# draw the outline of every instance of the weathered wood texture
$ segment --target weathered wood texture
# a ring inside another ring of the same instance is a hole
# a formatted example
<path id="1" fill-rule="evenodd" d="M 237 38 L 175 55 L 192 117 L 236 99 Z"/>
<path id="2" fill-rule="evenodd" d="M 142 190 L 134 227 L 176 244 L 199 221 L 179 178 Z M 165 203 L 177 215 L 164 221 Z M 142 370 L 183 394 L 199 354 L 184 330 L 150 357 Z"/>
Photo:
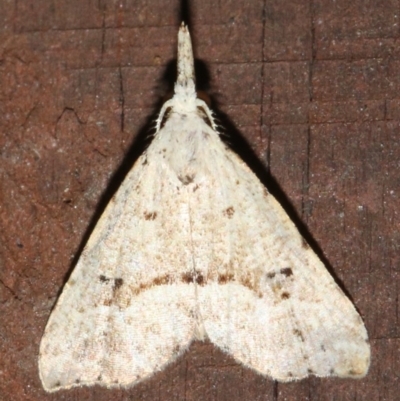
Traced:
<path id="1" fill-rule="evenodd" d="M 104 195 L 125 157 L 126 165 L 135 154 L 135 137 L 144 136 L 166 90 L 163 77 L 174 80 L 165 72 L 173 70 L 179 14 L 178 0 L 122 1 L 0 0 L 0 399 L 4 401 L 41 400 L 306 400 L 399 400 L 400 344 L 399 308 L 400 234 L 399 215 L 400 175 L 400 91 L 399 2 L 296 0 L 240 1 L 192 1 L 191 5 L 191 30 L 197 58 L 203 68 L 202 77 L 210 76 L 210 92 L 230 135 L 240 132 L 253 150 L 265 167 L 259 173 L 308 235 L 362 315 L 371 338 L 372 362 L 369 375 L 363 381 L 313 378 L 290 384 L 278 384 L 242 367 L 208 343 L 194 343 L 185 356 L 154 377 L 125 392 L 88 387 L 49 395 L 43 391 L 38 377 L 37 360 L 39 342 L 49 314 L 99 209 Z"/>

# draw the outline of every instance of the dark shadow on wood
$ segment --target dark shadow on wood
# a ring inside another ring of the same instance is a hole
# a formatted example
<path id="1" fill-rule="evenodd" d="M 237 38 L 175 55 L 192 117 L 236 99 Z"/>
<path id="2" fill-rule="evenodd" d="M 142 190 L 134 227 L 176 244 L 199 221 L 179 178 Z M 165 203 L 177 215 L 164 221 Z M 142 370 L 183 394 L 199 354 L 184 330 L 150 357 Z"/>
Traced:
<path id="1" fill-rule="evenodd" d="M 181 0 L 180 9 L 180 21 L 185 23 L 189 28 L 190 30 L 191 24 L 191 14 L 190 10 L 189 1 L 185 0 Z"/>

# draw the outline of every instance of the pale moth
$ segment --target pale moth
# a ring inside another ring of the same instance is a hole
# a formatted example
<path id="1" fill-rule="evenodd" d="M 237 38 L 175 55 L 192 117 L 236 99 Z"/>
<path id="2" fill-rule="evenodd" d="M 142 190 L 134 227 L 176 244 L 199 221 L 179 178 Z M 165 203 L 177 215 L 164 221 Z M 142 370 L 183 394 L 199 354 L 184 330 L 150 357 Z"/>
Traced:
<path id="1" fill-rule="evenodd" d="M 185 352 L 193 341 L 207 339 L 245 366 L 281 382 L 301 379 L 310 375 L 360 378 L 366 375 L 371 357 L 366 329 L 357 311 L 332 278 L 320 260 L 303 239 L 285 212 L 242 160 L 221 141 L 210 108 L 196 96 L 192 48 L 188 28 L 182 23 L 178 36 L 178 75 L 173 97 L 163 105 L 157 121 L 156 135 L 148 148 L 134 165 L 98 222 L 48 321 L 40 346 L 39 363 L 40 376 L 44 389 L 50 392 L 79 386 L 102 385 L 108 387 L 129 387 L 161 370 Z"/>

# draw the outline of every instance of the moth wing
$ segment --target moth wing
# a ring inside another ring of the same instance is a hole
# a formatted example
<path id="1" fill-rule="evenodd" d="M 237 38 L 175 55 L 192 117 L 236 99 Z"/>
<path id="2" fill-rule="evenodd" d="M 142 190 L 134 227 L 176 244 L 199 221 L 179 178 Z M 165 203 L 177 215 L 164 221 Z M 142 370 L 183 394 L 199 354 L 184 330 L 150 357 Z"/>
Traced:
<path id="1" fill-rule="evenodd" d="M 190 345 L 195 325 L 193 313 L 195 299 L 194 283 L 182 283 L 182 275 L 191 260 L 190 248 L 186 242 L 190 239 L 187 205 L 181 183 L 160 156 L 165 145 L 160 131 L 160 137 L 155 139 L 146 153 L 140 157 L 107 207 L 97 224 L 48 321 L 40 347 L 39 366 L 41 379 L 45 390 L 50 391 L 81 385 L 129 386 L 159 370 L 184 351 Z M 177 225 L 182 235 L 175 235 Z"/>
<path id="2" fill-rule="evenodd" d="M 366 329 L 359 315 L 350 301 L 340 289 L 323 264 L 301 236 L 293 223 L 278 203 L 243 162 L 214 136 L 210 135 L 207 158 L 209 164 L 208 183 L 200 186 L 192 194 L 191 203 L 196 205 L 197 215 L 193 222 L 192 232 L 201 234 L 194 258 L 196 268 L 203 279 L 198 288 L 199 308 L 205 331 L 211 341 L 243 364 L 277 380 L 286 381 L 303 378 L 311 374 L 318 376 L 363 377 L 369 368 L 370 351 Z"/>

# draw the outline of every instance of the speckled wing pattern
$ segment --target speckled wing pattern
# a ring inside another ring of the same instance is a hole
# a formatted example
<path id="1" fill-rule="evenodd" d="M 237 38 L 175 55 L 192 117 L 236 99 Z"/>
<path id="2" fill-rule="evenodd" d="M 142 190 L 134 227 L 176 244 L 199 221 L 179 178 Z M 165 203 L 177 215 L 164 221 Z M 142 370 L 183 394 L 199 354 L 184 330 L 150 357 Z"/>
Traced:
<path id="1" fill-rule="evenodd" d="M 44 388 L 50 392 L 76 386 L 100 384 L 109 387 L 129 387 L 159 371 L 182 354 L 194 339 L 207 339 L 249 368 L 283 382 L 313 376 L 363 377 L 368 370 L 370 355 L 367 332 L 357 311 L 301 236 L 282 208 L 239 157 L 220 140 L 210 110 L 195 94 L 192 51 L 188 29 L 181 25 L 178 42 L 178 76 L 174 97 L 163 106 L 157 124 L 157 133 L 150 146 L 134 165 L 98 222 L 48 321 L 40 346 L 39 369 Z"/>

